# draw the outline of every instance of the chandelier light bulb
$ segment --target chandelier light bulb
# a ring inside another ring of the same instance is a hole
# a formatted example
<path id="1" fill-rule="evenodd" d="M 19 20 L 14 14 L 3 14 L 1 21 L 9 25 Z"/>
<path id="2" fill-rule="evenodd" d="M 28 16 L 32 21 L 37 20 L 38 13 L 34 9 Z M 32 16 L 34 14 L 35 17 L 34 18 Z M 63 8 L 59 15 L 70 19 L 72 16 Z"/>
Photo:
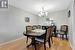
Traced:
<path id="1" fill-rule="evenodd" d="M 40 8 L 42 9 L 39 14 L 40 15 L 38 16 L 45 17 L 48 15 L 48 11 L 47 13 L 44 8 Z"/>

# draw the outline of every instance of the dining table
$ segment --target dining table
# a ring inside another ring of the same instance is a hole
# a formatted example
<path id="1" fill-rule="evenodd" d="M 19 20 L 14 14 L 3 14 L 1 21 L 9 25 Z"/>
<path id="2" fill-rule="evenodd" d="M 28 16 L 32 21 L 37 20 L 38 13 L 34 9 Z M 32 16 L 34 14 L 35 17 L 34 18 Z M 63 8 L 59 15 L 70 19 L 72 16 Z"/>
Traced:
<path id="1" fill-rule="evenodd" d="M 33 37 L 31 39 L 32 41 L 31 42 L 27 47 L 31 46 L 29 45 L 34 45 L 35 49 L 36 50 L 36 43 L 35 38 L 40 36 L 44 34 L 45 34 L 46 30 L 39 29 L 35 29 L 35 30 L 30 31 L 32 32 L 26 33 L 26 31 L 25 31 L 22 33 L 26 36 Z"/>

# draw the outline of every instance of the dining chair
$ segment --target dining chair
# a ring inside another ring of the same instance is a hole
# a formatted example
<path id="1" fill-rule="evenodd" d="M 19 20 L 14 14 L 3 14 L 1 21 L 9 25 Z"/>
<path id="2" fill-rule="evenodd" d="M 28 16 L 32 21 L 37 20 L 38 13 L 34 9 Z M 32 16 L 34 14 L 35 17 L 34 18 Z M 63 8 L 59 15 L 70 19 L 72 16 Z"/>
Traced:
<path id="1" fill-rule="evenodd" d="M 46 30 L 46 27 L 44 26 L 41 27 L 43 28 L 41 29 Z"/>
<path id="2" fill-rule="evenodd" d="M 32 26 L 26 26 L 26 33 L 32 32 L 31 29 L 32 31 Z M 31 38 L 27 36 L 26 44 L 28 42 L 28 38 Z"/>
<path id="3" fill-rule="evenodd" d="M 49 28 L 51 26 L 42 26 L 42 29 L 45 30 Z"/>
<path id="4" fill-rule="evenodd" d="M 32 29 L 33 27 L 33 30 L 37 29 L 37 25 L 33 25 Z"/>
<path id="5" fill-rule="evenodd" d="M 44 50 L 46 50 L 46 42 L 48 42 L 50 48 L 51 46 L 50 41 L 50 37 L 52 33 L 52 27 L 49 27 L 46 31 L 44 37 L 42 38 L 35 38 L 36 42 L 39 42 L 44 44 Z"/>
<path id="6" fill-rule="evenodd" d="M 42 29 L 42 26 L 41 25 L 37 25 L 38 30 L 39 29 Z"/>
<path id="7" fill-rule="evenodd" d="M 56 34 L 57 28 L 54 24 L 52 27 L 53 27 L 53 36 L 56 37 L 57 37 L 57 32 Z"/>
<path id="8" fill-rule="evenodd" d="M 68 30 L 68 26 L 66 25 L 61 25 L 60 32 L 60 37 L 61 35 L 63 40 L 64 38 L 64 34 L 66 37 L 66 41 L 68 38 L 67 39 Z"/>
<path id="9" fill-rule="evenodd" d="M 52 27 L 52 33 L 50 35 L 51 42 L 53 43 L 53 37 L 52 39 L 53 35 L 54 27 L 52 26 L 42 26 L 42 29 L 45 30 L 46 30 L 50 27 Z"/>

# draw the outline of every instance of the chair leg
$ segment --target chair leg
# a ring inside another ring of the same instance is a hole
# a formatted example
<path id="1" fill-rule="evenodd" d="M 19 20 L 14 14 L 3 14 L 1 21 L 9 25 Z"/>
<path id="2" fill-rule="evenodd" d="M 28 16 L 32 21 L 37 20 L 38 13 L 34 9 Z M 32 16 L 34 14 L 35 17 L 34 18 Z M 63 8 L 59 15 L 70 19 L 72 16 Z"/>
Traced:
<path id="1" fill-rule="evenodd" d="M 62 33 L 62 41 L 64 39 L 64 35 Z"/>
<path id="2" fill-rule="evenodd" d="M 51 40 L 53 44 L 53 40 L 51 35 Z"/>
<path id="3" fill-rule="evenodd" d="M 34 45 L 35 49 L 36 50 L 36 42 Z"/>
<path id="4" fill-rule="evenodd" d="M 46 50 L 46 46 L 45 43 L 47 42 L 44 42 L 44 50 Z"/>
<path id="5" fill-rule="evenodd" d="M 48 39 L 49 49 L 51 46 L 50 38 Z"/>
<path id="6" fill-rule="evenodd" d="M 26 42 L 27 44 L 28 41 L 28 36 Z"/>
<path id="7" fill-rule="evenodd" d="M 34 42 L 34 44 L 35 50 L 37 50 L 36 47 L 36 43 L 35 38 L 33 38 Z"/>
<path id="8" fill-rule="evenodd" d="M 66 33 L 66 40 L 68 40 L 67 35 Z"/>

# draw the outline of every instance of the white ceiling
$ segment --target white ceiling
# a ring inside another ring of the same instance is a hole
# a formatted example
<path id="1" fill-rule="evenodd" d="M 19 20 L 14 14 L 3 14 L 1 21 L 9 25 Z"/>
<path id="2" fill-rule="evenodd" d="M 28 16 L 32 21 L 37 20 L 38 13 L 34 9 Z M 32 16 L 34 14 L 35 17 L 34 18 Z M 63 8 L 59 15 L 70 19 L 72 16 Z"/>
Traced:
<path id="1" fill-rule="evenodd" d="M 41 11 L 41 7 L 43 7 L 47 10 L 45 11 L 53 12 L 62 10 L 67 9 L 70 4 L 72 0 L 9 0 L 9 4 L 22 9 L 26 11 L 31 12 L 31 13 L 36 14 L 40 11 Z"/>

